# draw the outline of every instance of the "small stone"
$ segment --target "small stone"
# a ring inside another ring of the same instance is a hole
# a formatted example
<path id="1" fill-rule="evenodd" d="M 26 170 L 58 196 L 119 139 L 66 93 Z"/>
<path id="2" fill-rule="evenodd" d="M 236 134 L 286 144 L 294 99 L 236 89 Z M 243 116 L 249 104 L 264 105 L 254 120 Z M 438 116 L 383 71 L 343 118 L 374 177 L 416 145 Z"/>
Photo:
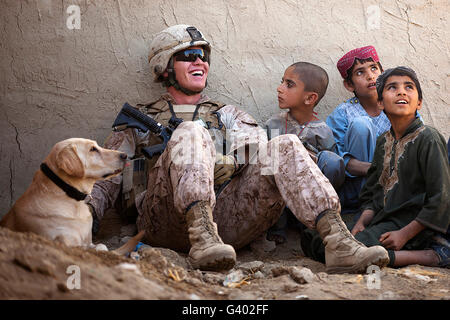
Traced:
<path id="1" fill-rule="evenodd" d="M 271 269 L 271 270 L 273 277 L 277 277 L 282 275 L 289 274 L 289 268 L 284 266 L 279 266 Z"/>
<path id="2" fill-rule="evenodd" d="M 306 295 L 299 295 L 295 297 L 295 299 L 300 300 L 309 300 L 309 297 Z"/>
<path id="3" fill-rule="evenodd" d="M 108 251 L 108 249 L 106 245 L 101 243 L 96 245 L 95 246 L 95 250 L 98 251 Z"/>
<path id="4" fill-rule="evenodd" d="M 415 278 L 426 283 L 433 282 L 437 281 L 437 279 L 432 278 L 428 276 L 424 275 L 418 273 L 413 270 L 406 269 L 403 273 L 403 275 L 408 277 L 411 278 Z"/>
<path id="5" fill-rule="evenodd" d="M 248 273 L 254 273 L 261 270 L 263 268 L 264 264 L 263 262 L 259 261 L 250 261 L 252 262 L 244 263 L 238 266 L 238 268 Z"/>
<path id="6" fill-rule="evenodd" d="M 283 291 L 287 293 L 291 293 L 296 292 L 299 288 L 299 286 L 294 284 L 287 284 L 283 286 Z"/>
<path id="7" fill-rule="evenodd" d="M 136 252 L 131 252 L 130 254 L 130 258 L 137 261 L 140 259 L 140 255 Z"/>
<path id="8" fill-rule="evenodd" d="M 189 278 L 184 279 L 185 282 L 192 285 L 196 286 L 200 286 L 200 285 L 204 284 L 200 279 L 188 277 Z"/>
<path id="9" fill-rule="evenodd" d="M 152 248 L 151 246 L 142 249 L 140 248 L 137 250 L 141 257 L 141 261 L 142 259 L 158 268 L 163 269 L 167 267 L 178 266 L 184 269 L 189 269 L 190 265 L 184 255 L 172 250 L 165 248 Z"/>
<path id="10" fill-rule="evenodd" d="M 225 276 L 222 274 L 213 273 L 209 272 L 207 272 L 203 275 L 203 279 L 206 283 L 213 284 L 222 284 L 224 280 Z"/>
<path id="11" fill-rule="evenodd" d="M 263 279 L 265 277 L 263 273 L 260 271 L 258 271 L 253 274 L 253 278 L 258 279 Z"/>
<path id="12" fill-rule="evenodd" d="M 300 269 L 296 267 L 292 267 L 289 269 L 289 273 L 292 279 L 298 283 L 302 284 L 309 283 L 313 282 L 315 280 L 315 276 L 314 274 L 310 269 L 306 268 L 302 268 Z"/>
<path id="13" fill-rule="evenodd" d="M 169 264 L 166 258 L 162 255 L 160 251 L 154 248 L 144 250 L 140 251 L 140 260 L 150 263 L 158 269 L 163 270 L 161 269 L 166 269 L 169 265 Z"/>
<path id="14" fill-rule="evenodd" d="M 192 300 L 200 300 L 201 298 L 197 295 L 193 293 L 189 295 L 189 299 Z"/>

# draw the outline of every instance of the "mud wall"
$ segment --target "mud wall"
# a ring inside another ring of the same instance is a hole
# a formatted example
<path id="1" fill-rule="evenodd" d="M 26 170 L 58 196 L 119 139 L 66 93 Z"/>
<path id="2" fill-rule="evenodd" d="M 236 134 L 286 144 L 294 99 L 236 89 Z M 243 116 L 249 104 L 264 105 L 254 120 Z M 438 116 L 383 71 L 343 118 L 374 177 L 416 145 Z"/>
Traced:
<path id="1" fill-rule="evenodd" d="M 450 134 L 449 12 L 450 6 L 448 0 L 380 1 L 249 0 L 245 1 L 167 0 L 136 0 L 130 1 L 82 0 L 0 0 L 0 135 L 0 216 L 5 213 L 31 182 L 34 172 L 55 142 L 70 137 L 85 137 L 102 142 L 108 134 L 114 117 L 125 101 L 132 104 L 151 101 L 162 92 L 161 86 L 152 84 L 147 62 L 147 48 L 153 34 L 171 25 L 182 23 L 196 25 L 212 43 L 213 53 L 207 94 L 213 98 L 242 107 L 262 123 L 277 111 L 276 88 L 286 67 L 296 61 L 307 61 L 321 65 L 330 75 L 330 84 L 326 95 L 316 109 L 323 120 L 335 106 L 351 95 L 345 90 L 335 65 L 338 59 L 350 49 L 371 44 L 376 47 L 384 68 L 405 64 L 416 70 L 422 83 L 425 98 L 422 113 L 425 122 L 438 128 L 447 140 Z"/>

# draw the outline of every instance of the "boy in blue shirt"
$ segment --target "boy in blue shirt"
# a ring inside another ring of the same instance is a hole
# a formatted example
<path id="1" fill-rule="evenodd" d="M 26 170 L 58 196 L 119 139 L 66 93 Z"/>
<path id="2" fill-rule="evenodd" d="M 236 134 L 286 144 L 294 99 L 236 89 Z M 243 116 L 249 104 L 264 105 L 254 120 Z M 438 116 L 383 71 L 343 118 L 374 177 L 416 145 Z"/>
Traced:
<path id="1" fill-rule="evenodd" d="M 341 104 L 328 116 L 326 123 L 331 129 L 336 140 L 337 154 L 343 158 L 346 171 L 345 181 L 339 193 L 341 201 L 342 213 L 355 213 L 359 207 L 358 196 L 365 181 L 365 177 L 372 161 L 377 137 L 390 129 L 390 122 L 377 104 L 376 80 L 383 70 L 376 51 L 372 45 L 352 50 L 344 55 L 337 63 L 337 67 L 343 79 L 344 86 L 348 91 L 353 92 L 355 96 Z"/>

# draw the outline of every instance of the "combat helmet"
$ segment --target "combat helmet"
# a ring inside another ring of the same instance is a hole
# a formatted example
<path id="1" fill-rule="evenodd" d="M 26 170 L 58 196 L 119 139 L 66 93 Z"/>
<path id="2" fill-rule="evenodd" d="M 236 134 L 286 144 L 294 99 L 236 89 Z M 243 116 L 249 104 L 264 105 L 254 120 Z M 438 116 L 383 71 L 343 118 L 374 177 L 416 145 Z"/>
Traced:
<path id="1" fill-rule="evenodd" d="M 211 50 L 210 43 L 204 38 L 202 33 L 195 27 L 181 24 L 179 25 L 172 26 L 156 34 L 150 45 L 149 59 L 150 69 L 154 76 L 154 82 L 164 82 L 164 86 L 172 86 L 188 94 L 195 94 L 192 92 L 185 92 L 183 88 L 180 88 L 178 83 L 175 78 L 175 73 L 173 69 L 173 61 L 172 56 L 177 52 L 192 46 L 201 46 L 210 53 Z M 165 80 L 162 75 L 167 70 L 170 76 Z"/>

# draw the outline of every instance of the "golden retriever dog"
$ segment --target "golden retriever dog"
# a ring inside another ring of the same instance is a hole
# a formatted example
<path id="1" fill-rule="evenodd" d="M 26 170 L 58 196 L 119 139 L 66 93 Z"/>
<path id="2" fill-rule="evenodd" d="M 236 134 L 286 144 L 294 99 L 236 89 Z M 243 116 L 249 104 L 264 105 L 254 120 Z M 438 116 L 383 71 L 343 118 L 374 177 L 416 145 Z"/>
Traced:
<path id="1" fill-rule="evenodd" d="M 63 243 L 70 246 L 92 247 L 92 215 L 84 199 L 91 191 L 96 181 L 100 179 L 105 179 L 118 174 L 122 171 L 126 163 L 127 155 L 121 152 L 102 148 L 94 141 L 80 138 L 71 138 L 58 143 L 53 147 L 41 166 L 40 170 L 35 173 L 32 183 L 0 222 L 0 226 L 6 227 L 12 230 L 22 232 L 32 232 Z"/>

